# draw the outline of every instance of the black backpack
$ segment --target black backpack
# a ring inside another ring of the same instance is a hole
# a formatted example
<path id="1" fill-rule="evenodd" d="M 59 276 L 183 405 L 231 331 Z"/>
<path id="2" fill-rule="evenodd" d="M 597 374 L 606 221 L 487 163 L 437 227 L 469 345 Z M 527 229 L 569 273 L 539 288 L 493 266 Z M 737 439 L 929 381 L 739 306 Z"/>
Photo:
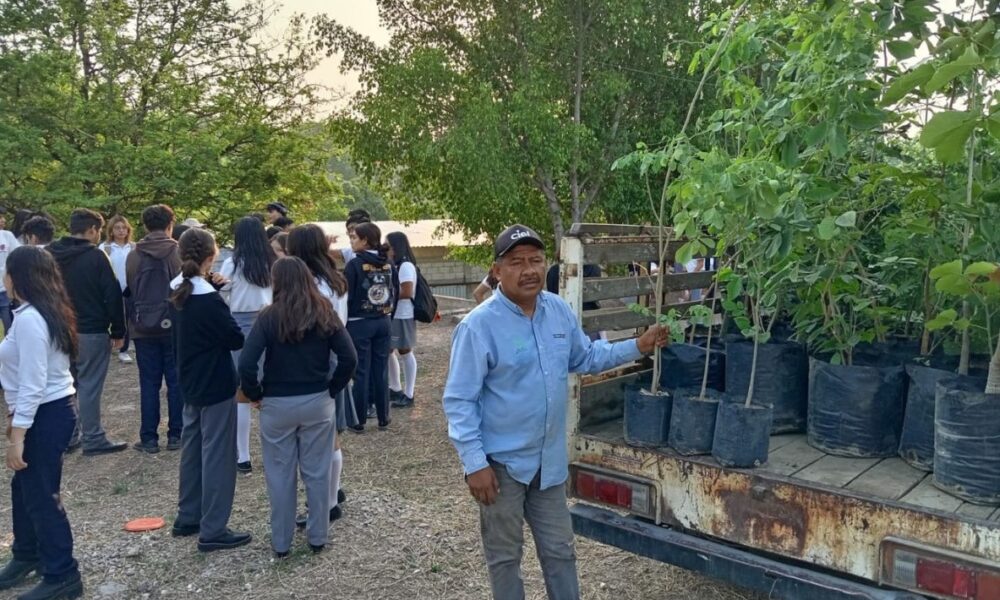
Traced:
<path id="1" fill-rule="evenodd" d="M 427 282 L 421 273 L 418 267 L 415 266 L 417 275 L 416 287 L 413 299 L 414 316 L 415 320 L 424 323 L 431 323 L 435 320 L 438 310 L 437 302 Z"/>
<path id="2" fill-rule="evenodd" d="M 169 301 L 171 276 L 168 261 L 154 258 L 140 252 L 140 259 L 134 289 L 130 287 L 127 304 L 129 321 L 135 333 L 146 336 L 156 336 L 168 334 L 172 326 Z"/>

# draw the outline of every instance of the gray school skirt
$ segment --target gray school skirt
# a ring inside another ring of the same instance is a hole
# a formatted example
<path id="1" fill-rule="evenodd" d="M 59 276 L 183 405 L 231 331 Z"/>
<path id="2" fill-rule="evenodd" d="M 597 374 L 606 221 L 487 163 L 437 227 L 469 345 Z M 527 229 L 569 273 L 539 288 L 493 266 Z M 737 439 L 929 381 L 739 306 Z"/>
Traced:
<path id="1" fill-rule="evenodd" d="M 393 319 L 391 322 L 391 349 L 401 349 L 414 348 L 416 345 L 416 323 L 415 319 Z"/>

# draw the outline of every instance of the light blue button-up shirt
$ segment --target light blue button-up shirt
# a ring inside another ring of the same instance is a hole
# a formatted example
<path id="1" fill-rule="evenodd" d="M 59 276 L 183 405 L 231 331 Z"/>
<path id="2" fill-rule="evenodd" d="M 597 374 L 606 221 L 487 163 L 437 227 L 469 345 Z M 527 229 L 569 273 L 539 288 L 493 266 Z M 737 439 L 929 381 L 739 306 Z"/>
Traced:
<path id="1" fill-rule="evenodd" d="M 556 295 L 542 291 L 531 319 L 499 291 L 466 316 L 454 331 L 449 372 L 443 402 L 449 426 L 449 436 L 458 451 L 467 475 L 488 467 L 487 457 L 504 465 L 515 480 L 528 485 L 539 471 L 542 490 L 564 483 L 568 476 L 566 431 L 567 381 L 569 372 L 599 373 L 641 357 L 635 339 L 613 344 L 603 341 L 592 342 L 584 333 L 568 304 Z"/>

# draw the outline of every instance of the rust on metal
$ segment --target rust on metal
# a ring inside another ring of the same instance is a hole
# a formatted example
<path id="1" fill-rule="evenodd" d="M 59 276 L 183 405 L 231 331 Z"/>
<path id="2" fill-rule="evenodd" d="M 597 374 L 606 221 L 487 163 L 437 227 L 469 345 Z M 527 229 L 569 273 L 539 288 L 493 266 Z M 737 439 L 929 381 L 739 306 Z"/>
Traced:
<path id="1" fill-rule="evenodd" d="M 884 538 L 891 536 L 1000 563 L 1000 523 L 965 520 L 959 516 L 883 499 L 864 496 L 763 471 L 724 469 L 708 457 L 682 457 L 671 451 L 630 447 L 619 441 L 582 435 L 575 437 L 573 461 L 609 469 L 657 482 L 661 490 L 659 521 L 691 531 L 876 581 L 879 577 L 879 547 Z"/>

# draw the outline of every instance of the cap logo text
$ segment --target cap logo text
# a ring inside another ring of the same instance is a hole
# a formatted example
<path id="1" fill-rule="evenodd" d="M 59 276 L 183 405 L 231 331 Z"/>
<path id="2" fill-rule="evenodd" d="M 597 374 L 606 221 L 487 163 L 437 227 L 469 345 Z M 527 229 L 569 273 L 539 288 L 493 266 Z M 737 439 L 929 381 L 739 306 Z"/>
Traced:
<path id="1" fill-rule="evenodd" d="M 512 240 L 515 240 L 520 239 L 524 237 L 528 237 L 530 234 L 526 231 L 517 231 L 513 233 L 510 236 Z"/>

